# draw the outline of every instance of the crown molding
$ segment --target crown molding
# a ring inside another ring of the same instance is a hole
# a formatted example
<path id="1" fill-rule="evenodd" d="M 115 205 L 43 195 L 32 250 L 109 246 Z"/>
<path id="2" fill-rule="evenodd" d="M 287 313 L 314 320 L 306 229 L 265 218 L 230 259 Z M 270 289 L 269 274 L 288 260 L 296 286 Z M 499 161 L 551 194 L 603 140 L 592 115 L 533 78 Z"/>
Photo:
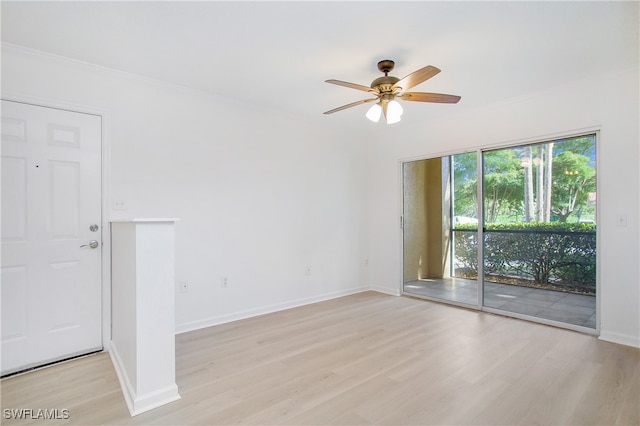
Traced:
<path id="1" fill-rule="evenodd" d="M 2 51 L 21 56 L 42 59 L 64 65 L 83 68 L 92 72 L 97 72 L 107 74 L 113 77 L 124 79 L 156 87 L 184 93 L 191 96 L 195 96 L 216 101 L 246 106 L 247 105 L 233 98 L 203 90 L 196 89 L 186 86 L 143 75 L 117 69 L 60 55 L 7 42 L 2 42 Z"/>

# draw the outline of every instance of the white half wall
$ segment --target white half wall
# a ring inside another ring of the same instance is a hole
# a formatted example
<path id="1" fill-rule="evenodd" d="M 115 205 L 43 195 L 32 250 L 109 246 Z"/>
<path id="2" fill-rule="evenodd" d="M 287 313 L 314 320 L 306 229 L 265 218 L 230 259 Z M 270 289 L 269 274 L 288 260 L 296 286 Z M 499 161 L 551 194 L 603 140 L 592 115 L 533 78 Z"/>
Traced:
<path id="1" fill-rule="evenodd" d="M 130 414 L 133 416 L 171 402 L 180 398 L 175 379 L 175 319 L 174 268 L 175 250 L 174 225 L 177 219 L 159 219 L 155 218 L 112 222 L 110 228 L 112 240 L 112 309 L 119 313 L 113 317 L 110 352 Z"/>

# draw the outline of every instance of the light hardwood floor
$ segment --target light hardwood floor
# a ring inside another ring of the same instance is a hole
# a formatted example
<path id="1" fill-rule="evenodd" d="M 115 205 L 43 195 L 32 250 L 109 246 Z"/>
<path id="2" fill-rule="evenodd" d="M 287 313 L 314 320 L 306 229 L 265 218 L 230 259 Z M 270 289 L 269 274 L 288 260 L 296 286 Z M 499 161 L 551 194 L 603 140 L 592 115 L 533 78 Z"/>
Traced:
<path id="1" fill-rule="evenodd" d="M 132 425 L 313 424 L 433 424 L 514 425 L 518 424 L 599 425 L 640 424 L 640 350 L 600 341 L 590 335 L 420 300 L 368 292 L 188 333 L 177 335 L 177 381 L 182 399 L 133 418 L 129 417 L 109 355 L 103 353 L 1 381 L 3 424 L 120 424 Z M 69 409 L 70 420 L 22 422 L 4 419 L 4 408 Z"/>

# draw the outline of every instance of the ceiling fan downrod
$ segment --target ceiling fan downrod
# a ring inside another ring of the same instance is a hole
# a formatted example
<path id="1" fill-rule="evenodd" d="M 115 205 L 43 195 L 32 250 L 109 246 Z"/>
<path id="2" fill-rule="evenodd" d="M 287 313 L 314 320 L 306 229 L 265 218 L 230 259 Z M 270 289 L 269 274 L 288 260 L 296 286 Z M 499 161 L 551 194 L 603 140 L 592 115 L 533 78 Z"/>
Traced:
<path id="1" fill-rule="evenodd" d="M 395 63 L 393 60 L 380 60 L 377 65 L 379 70 L 385 74 L 385 76 L 388 76 L 388 73 L 394 69 Z"/>

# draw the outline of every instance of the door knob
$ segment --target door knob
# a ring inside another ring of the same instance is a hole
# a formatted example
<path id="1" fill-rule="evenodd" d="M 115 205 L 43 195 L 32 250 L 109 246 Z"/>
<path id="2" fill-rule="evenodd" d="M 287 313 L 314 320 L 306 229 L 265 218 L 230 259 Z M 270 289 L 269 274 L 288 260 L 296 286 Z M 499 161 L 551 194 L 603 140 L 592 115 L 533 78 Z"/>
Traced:
<path id="1" fill-rule="evenodd" d="M 99 242 L 96 240 L 92 240 L 88 243 L 90 244 L 81 245 L 80 247 L 82 248 L 85 247 L 89 247 L 93 249 L 97 248 L 99 246 Z"/>

